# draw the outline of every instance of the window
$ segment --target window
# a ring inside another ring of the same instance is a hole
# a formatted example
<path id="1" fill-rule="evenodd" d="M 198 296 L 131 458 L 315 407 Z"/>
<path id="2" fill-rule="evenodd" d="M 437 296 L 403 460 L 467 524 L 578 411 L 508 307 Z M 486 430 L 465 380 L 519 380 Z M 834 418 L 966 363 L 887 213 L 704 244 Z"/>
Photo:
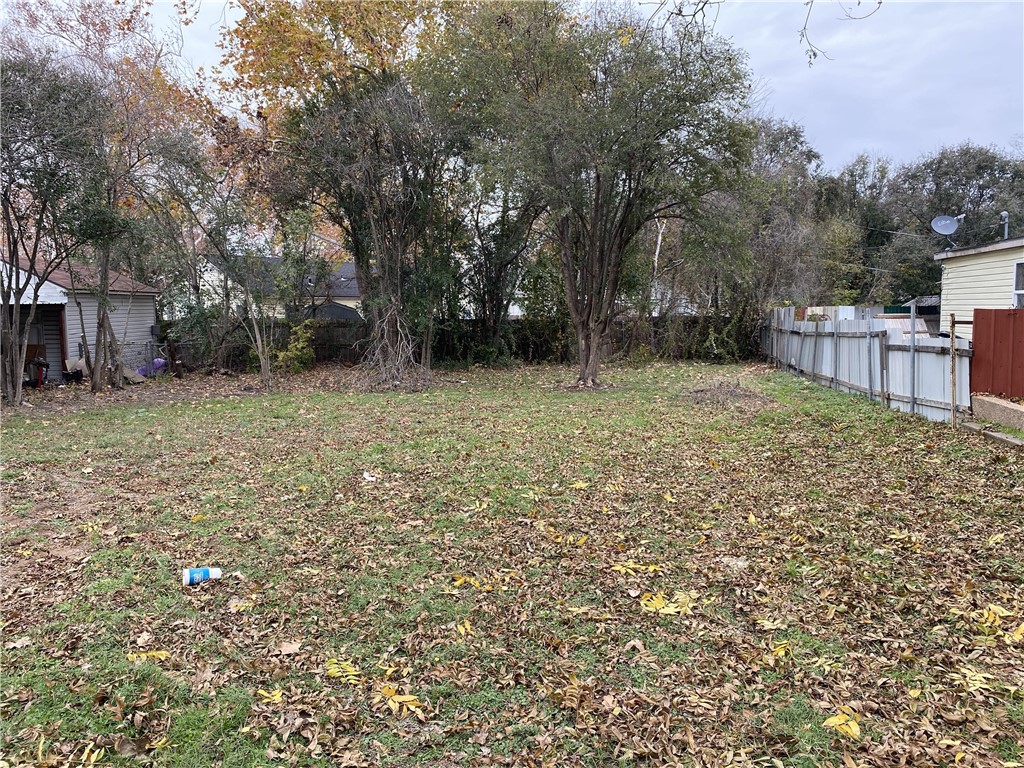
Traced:
<path id="1" fill-rule="evenodd" d="M 1015 275 L 1013 301 L 1012 307 L 1016 308 L 1024 308 L 1024 260 L 1015 263 Z"/>

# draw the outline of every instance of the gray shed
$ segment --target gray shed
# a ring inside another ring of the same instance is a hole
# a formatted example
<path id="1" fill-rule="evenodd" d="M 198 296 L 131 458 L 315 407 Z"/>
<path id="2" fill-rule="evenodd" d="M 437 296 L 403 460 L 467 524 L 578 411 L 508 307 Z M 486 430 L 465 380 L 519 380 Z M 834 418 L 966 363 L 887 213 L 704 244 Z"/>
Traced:
<path id="1" fill-rule="evenodd" d="M 49 380 L 59 380 L 66 360 L 77 360 L 82 354 L 83 319 L 86 338 L 91 346 L 95 335 L 98 301 L 93 288 L 96 283 L 95 271 L 90 267 L 75 265 L 54 271 L 43 284 L 30 331 L 27 361 L 40 356 L 49 363 Z M 111 325 L 124 351 L 124 363 L 134 369 L 151 359 L 158 332 L 156 306 L 159 290 L 111 271 L 109 293 Z M 28 306 L 21 308 L 23 318 L 27 318 Z M 26 303 L 32 299 L 25 296 Z"/>

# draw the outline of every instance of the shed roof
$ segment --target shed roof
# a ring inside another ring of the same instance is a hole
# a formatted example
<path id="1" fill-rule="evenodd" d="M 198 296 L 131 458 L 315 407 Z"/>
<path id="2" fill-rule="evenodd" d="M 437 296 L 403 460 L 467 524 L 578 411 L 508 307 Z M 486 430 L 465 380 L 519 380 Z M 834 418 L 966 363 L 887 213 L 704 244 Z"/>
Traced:
<path id="1" fill-rule="evenodd" d="M 934 260 L 938 261 L 965 256 L 997 252 L 1003 250 L 1010 250 L 1024 247 L 1024 237 L 1010 240 L 1003 240 L 983 246 L 975 246 L 952 249 L 934 255 Z"/>
<path id="2" fill-rule="evenodd" d="M 66 290 L 95 288 L 98 283 L 98 271 L 93 267 L 81 264 L 69 264 L 52 272 L 48 280 Z M 116 271 L 109 270 L 109 293 L 158 295 L 160 291 L 154 287 L 146 285 Z"/>

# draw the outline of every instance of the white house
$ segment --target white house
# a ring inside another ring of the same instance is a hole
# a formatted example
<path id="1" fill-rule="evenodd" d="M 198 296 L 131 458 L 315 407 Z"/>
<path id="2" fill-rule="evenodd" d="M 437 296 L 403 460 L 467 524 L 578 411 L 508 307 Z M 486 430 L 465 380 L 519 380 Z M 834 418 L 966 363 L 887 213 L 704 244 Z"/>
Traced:
<path id="1" fill-rule="evenodd" d="M 54 271 L 41 286 L 36 310 L 29 332 L 27 362 L 40 357 L 49 363 L 49 378 L 59 380 L 64 361 L 75 361 L 82 356 L 83 320 L 86 337 L 91 347 L 96 329 L 98 299 L 90 288 L 96 284 L 95 270 L 81 265 L 74 265 Z M 158 290 L 112 271 L 109 280 L 110 322 L 119 342 L 124 346 L 126 366 L 134 368 L 146 362 L 158 332 L 156 308 Z M 33 285 L 22 299 L 22 321 L 27 320 Z"/>
<path id="2" fill-rule="evenodd" d="M 954 313 L 957 321 L 957 336 L 972 339 L 972 325 L 959 326 L 960 321 L 973 321 L 974 309 L 1009 309 L 1024 308 L 1024 237 L 981 246 L 950 250 L 933 256 L 942 266 L 941 310 L 942 314 L 941 331 L 949 332 L 949 315 Z"/>

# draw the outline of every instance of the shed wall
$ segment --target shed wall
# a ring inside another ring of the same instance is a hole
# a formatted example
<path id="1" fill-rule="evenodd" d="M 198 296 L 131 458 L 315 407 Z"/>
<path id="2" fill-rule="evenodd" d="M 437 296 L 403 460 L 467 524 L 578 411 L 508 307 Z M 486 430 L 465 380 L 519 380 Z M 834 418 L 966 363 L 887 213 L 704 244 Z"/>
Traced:
<path id="1" fill-rule="evenodd" d="M 118 340 L 123 343 L 142 344 L 153 341 L 151 329 L 156 323 L 155 298 L 151 295 L 136 295 L 116 294 L 111 296 L 110 321 Z M 66 312 L 68 351 L 69 357 L 76 359 L 80 356 L 80 345 L 82 329 L 77 306 L 73 297 L 69 297 Z M 87 338 L 91 347 L 95 338 L 98 302 L 93 295 L 81 295 L 80 299 L 84 317 Z"/>
<path id="2" fill-rule="evenodd" d="M 973 321 L 974 309 L 1012 309 L 1015 262 L 1024 258 L 1024 247 L 990 253 L 984 253 L 950 258 L 942 261 L 943 268 L 941 300 L 941 331 L 949 332 L 949 314 L 955 313 L 957 321 Z M 970 339 L 974 338 L 972 325 L 958 326 L 956 335 Z"/>

